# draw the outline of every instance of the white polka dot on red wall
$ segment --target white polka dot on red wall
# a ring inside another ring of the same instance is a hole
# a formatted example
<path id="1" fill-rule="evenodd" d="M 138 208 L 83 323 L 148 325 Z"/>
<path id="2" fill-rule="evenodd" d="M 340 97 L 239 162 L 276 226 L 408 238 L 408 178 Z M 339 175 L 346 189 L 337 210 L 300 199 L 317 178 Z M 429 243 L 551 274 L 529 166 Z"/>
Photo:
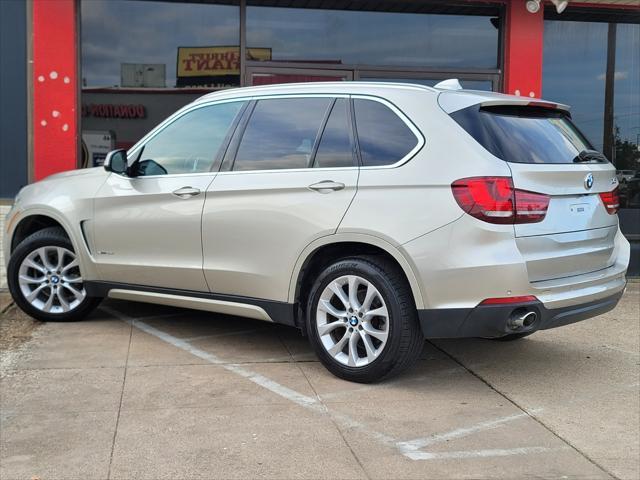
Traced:
<path id="1" fill-rule="evenodd" d="M 58 77 L 58 73 L 55 71 L 51 71 L 49 75 L 49 77 L 53 80 L 57 79 Z"/>
<path id="2" fill-rule="evenodd" d="M 521 93 L 519 89 L 516 89 L 514 93 L 514 95 L 519 96 L 520 96 Z"/>
<path id="3" fill-rule="evenodd" d="M 68 124 L 65 123 L 62 127 L 62 130 L 65 132 L 69 130 L 69 128 Z"/>
<path id="4" fill-rule="evenodd" d="M 52 116 L 52 117 L 56 118 L 60 116 L 60 112 L 56 110 L 53 110 L 51 114 Z"/>
<path id="5" fill-rule="evenodd" d="M 39 75 L 41 76 L 37 76 L 39 77 L 37 78 L 39 82 L 43 82 L 45 81 L 45 77 L 43 75 Z"/>
<path id="6" fill-rule="evenodd" d="M 67 76 L 65 76 L 63 80 L 63 81 L 65 84 L 69 84 L 70 82 L 70 78 Z"/>
<path id="7" fill-rule="evenodd" d="M 532 91 L 529 92 L 529 97 L 533 97 L 531 98 L 535 97 L 535 93 Z"/>
<path id="8" fill-rule="evenodd" d="M 47 125 L 47 121 L 45 120 L 43 120 L 40 122 L 41 126 L 45 127 Z"/>

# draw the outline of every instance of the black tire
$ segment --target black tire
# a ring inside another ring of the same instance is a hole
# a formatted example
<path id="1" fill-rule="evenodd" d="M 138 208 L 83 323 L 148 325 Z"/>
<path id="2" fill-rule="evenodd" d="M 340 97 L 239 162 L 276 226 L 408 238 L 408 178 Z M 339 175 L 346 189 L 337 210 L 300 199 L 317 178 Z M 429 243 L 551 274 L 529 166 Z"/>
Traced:
<path id="1" fill-rule="evenodd" d="M 529 336 L 536 332 L 532 331 L 530 332 L 516 333 L 510 334 L 504 335 L 506 336 L 491 338 L 486 338 L 489 340 L 499 341 L 502 342 L 506 342 L 518 340 Z"/>
<path id="2" fill-rule="evenodd" d="M 394 376 L 409 368 L 418 359 L 424 344 L 424 337 L 418 321 L 417 312 L 410 287 L 401 269 L 396 265 L 383 257 L 375 256 L 356 256 L 338 260 L 323 270 L 318 276 L 310 292 L 307 303 L 306 314 L 306 326 L 311 345 L 325 367 L 336 376 L 353 382 L 370 383 Z M 366 365 L 357 367 L 348 366 L 333 358 L 324 347 L 317 329 L 316 318 L 316 309 L 322 293 L 330 282 L 346 275 L 357 275 L 374 285 L 384 300 L 389 316 L 387 342 L 377 358 Z"/>
<path id="3" fill-rule="evenodd" d="M 46 312 L 35 307 L 26 299 L 19 285 L 19 269 L 25 257 L 39 248 L 48 246 L 63 247 L 70 251 L 75 253 L 72 244 L 62 228 L 56 227 L 50 227 L 38 231 L 23 240 L 15 249 L 11 255 L 7 268 L 7 278 L 10 292 L 15 303 L 18 307 L 30 316 L 38 320 L 47 322 L 51 321 L 68 322 L 82 320 L 100 303 L 101 298 L 86 296 L 76 307 L 69 311 L 60 313 Z"/>

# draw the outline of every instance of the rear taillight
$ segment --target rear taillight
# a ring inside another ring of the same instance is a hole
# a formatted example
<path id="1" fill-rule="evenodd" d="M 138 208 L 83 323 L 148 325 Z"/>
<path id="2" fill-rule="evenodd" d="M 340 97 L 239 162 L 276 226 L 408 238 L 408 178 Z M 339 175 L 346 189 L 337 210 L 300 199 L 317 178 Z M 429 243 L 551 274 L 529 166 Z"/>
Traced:
<path id="1" fill-rule="evenodd" d="M 533 223 L 542 221 L 546 214 L 550 199 L 549 195 L 514 189 L 511 177 L 473 177 L 459 180 L 452 183 L 452 192 L 457 202 L 465 212 L 479 219 L 490 223 L 501 224 Z"/>
<path id="2" fill-rule="evenodd" d="M 607 212 L 611 215 L 613 215 L 617 213 L 619 209 L 619 199 L 618 188 L 616 187 L 615 189 L 609 192 L 604 192 L 599 194 L 605 208 Z"/>

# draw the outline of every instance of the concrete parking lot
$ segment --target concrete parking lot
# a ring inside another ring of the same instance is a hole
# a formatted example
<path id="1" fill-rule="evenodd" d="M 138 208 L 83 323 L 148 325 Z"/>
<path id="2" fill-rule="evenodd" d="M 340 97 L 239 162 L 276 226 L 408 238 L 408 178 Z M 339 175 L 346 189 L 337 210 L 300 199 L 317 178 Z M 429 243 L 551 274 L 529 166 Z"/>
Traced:
<path id="1" fill-rule="evenodd" d="M 640 366 L 640 282 L 632 282 L 618 308 L 604 316 L 514 342 L 503 343 L 476 339 L 426 342 L 421 362 L 404 376 L 376 385 L 353 384 L 332 377 L 318 362 L 305 341 L 295 330 L 252 320 L 125 302 L 105 301 L 87 322 L 35 324 L 11 307 L 3 313 L 4 336 L 0 392 L 0 479 L 122 478 L 436 478 L 640 478 Z"/>

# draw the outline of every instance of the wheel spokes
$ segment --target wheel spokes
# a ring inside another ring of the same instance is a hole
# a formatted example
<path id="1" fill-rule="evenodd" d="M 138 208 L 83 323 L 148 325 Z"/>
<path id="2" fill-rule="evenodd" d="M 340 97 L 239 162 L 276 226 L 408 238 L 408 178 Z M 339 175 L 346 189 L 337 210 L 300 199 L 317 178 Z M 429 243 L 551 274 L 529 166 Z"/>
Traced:
<path id="1" fill-rule="evenodd" d="M 23 259 L 18 271 L 18 283 L 23 296 L 34 308 L 49 313 L 64 313 L 73 310 L 86 298 L 86 293 L 82 285 L 83 281 L 79 269 L 79 263 L 74 253 L 65 247 L 57 246 L 45 246 L 35 249 Z"/>
<path id="2" fill-rule="evenodd" d="M 360 339 L 359 331 L 355 330 L 356 331 L 352 331 L 349 339 L 348 356 L 348 366 L 356 366 L 359 359 L 358 351 L 357 346 Z"/>
<path id="3" fill-rule="evenodd" d="M 335 361 L 350 367 L 361 367 L 369 364 L 377 359 L 387 343 L 389 330 L 389 313 L 383 298 L 373 283 L 357 275 L 349 274 L 330 281 L 320 296 L 316 308 L 316 330 L 322 345 Z M 334 305 L 344 305 L 344 311 Z"/>
<path id="4" fill-rule="evenodd" d="M 346 310 L 349 308 L 349 300 L 341 286 L 335 282 L 332 282 L 328 287 L 338 298 L 342 303 Z"/>
<path id="5" fill-rule="evenodd" d="M 349 293 L 348 297 L 350 306 L 353 310 L 357 310 L 361 307 L 357 298 L 358 288 L 360 282 L 357 276 L 350 276 L 348 280 L 348 289 Z"/>
<path id="6" fill-rule="evenodd" d="M 326 335 L 327 334 L 331 332 L 340 327 L 346 327 L 345 322 L 338 320 L 333 322 L 321 325 L 318 325 L 318 332 L 320 336 Z"/>
<path id="7" fill-rule="evenodd" d="M 33 302 L 38 296 L 48 285 L 43 283 L 33 290 L 31 292 L 26 298 L 28 302 Z"/>
<path id="8" fill-rule="evenodd" d="M 367 360 L 370 362 L 374 360 L 377 356 L 376 350 L 374 346 L 370 336 L 364 331 L 360 331 L 360 336 L 364 344 L 367 356 Z"/>
<path id="9" fill-rule="evenodd" d="M 341 353 L 344 348 L 344 347 L 349 340 L 351 335 L 350 336 L 350 331 L 346 330 L 342 337 L 329 351 L 329 352 L 332 356 L 336 356 L 337 354 Z"/>
<path id="10" fill-rule="evenodd" d="M 384 330 L 380 330 L 374 327 L 368 322 L 362 322 L 363 332 L 367 335 L 375 338 L 382 342 L 386 342 L 388 337 L 388 333 Z"/>
<path id="11" fill-rule="evenodd" d="M 327 313 L 328 313 L 334 317 L 339 318 L 345 317 L 348 313 L 345 311 L 340 311 L 335 308 L 329 301 L 321 299 L 318 306 L 319 309 Z"/>

